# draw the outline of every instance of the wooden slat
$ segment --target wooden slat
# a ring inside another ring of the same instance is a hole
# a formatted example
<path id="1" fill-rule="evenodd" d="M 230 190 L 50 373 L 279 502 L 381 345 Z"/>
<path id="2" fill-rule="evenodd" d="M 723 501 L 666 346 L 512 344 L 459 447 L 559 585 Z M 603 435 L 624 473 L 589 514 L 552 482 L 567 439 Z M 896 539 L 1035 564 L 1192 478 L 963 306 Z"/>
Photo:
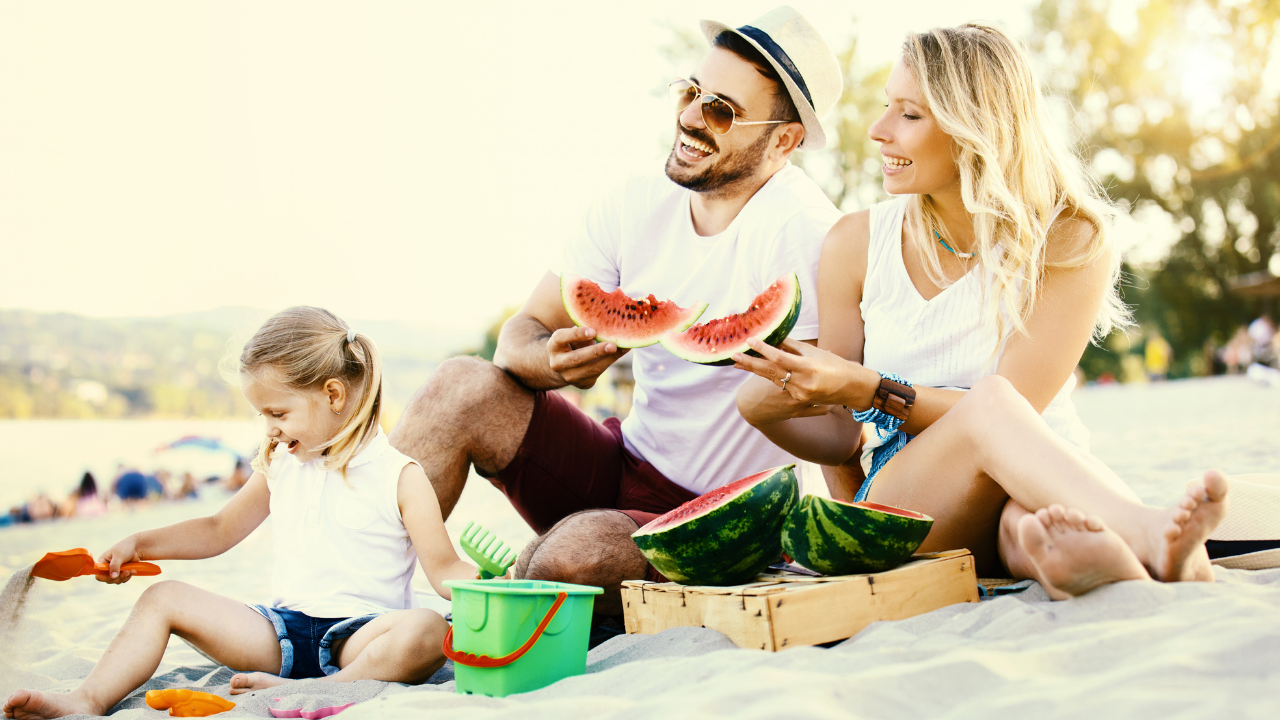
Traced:
<path id="1" fill-rule="evenodd" d="M 740 647 L 773 650 L 817 644 L 850 637 L 874 621 L 903 619 L 957 602 L 977 602 L 978 594 L 972 556 L 965 550 L 918 555 L 912 562 L 885 573 L 835 577 L 814 577 L 795 574 L 764 574 L 753 583 L 730 587 L 683 586 L 676 583 L 624 582 L 622 592 L 627 633 L 651 634 L 675 627 L 708 627 L 722 632 Z"/>
<path id="2" fill-rule="evenodd" d="M 770 598 L 774 644 L 778 649 L 819 644 L 850 637 L 875 621 L 905 619 L 955 603 L 977 602 L 979 597 L 972 558 L 967 556 L 926 563 L 910 572 L 891 572 L 865 576 L 863 580 L 814 586 Z"/>

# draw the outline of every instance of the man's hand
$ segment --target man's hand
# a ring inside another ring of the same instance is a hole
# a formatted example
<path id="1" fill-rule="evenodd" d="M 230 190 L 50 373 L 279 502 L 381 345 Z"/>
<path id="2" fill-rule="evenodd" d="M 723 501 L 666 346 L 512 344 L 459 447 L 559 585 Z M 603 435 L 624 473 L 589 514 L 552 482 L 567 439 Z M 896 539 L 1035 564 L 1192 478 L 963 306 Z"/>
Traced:
<path id="1" fill-rule="evenodd" d="M 593 328 L 571 327 L 555 330 L 546 343 L 550 368 L 568 384 L 583 389 L 591 388 L 606 369 L 629 351 L 621 349 L 611 342 L 598 343 L 594 340 L 596 332 Z"/>

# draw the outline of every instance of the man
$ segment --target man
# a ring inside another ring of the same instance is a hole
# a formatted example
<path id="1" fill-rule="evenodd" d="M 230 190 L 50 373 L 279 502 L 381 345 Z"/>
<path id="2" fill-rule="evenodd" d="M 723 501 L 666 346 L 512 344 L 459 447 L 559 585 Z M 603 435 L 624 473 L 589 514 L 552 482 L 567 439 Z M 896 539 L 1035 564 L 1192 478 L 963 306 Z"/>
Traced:
<path id="1" fill-rule="evenodd" d="M 557 274 L 547 273 L 520 312 L 503 325 L 493 365 L 474 358 L 456 358 L 441 365 L 416 395 L 391 436 L 392 445 L 420 462 L 433 483 L 446 516 L 458 502 L 471 464 L 503 492 L 540 537 L 525 548 L 515 566 L 517 576 L 596 585 L 607 589 L 595 606 L 599 614 L 620 615 L 620 582 L 655 575 L 629 537 L 640 525 L 692 498 L 759 470 L 796 461 L 744 422 L 736 411 L 735 392 L 748 375 L 731 367 L 702 366 L 680 360 L 658 345 L 636 350 L 634 405 L 626 422 L 596 423 L 551 390 L 571 385 L 587 389 L 625 352 L 611 343 L 596 343 L 594 329 L 574 327 L 562 304 Z M 799 273 L 804 303 L 793 338 L 817 338 L 815 275 L 823 236 L 841 215 L 813 182 L 787 160 L 796 148 L 821 148 L 825 140 L 818 118 L 834 106 L 843 87 L 838 62 L 811 24 L 785 6 L 738 30 L 704 20 L 702 29 L 713 46 L 693 77 L 671 84 L 678 113 L 676 139 L 663 176 L 636 178 L 595 206 L 587 218 L 585 232 L 568 244 L 561 269 L 639 297 L 651 294 L 685 305 L 709 302 L 703 319 L 743 311 L 757 294 L 783 274 Z"/>

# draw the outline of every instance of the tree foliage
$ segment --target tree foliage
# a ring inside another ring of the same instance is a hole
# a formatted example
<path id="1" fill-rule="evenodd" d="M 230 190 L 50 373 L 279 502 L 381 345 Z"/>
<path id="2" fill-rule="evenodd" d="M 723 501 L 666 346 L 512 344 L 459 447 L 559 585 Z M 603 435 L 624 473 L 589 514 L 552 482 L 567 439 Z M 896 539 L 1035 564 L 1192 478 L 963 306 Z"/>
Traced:
<path id="1" fill-rule="evenodd" d="M 1280 247 L 1280 104 L 1279 2 L 1229 2 L 1225 0 L 1151 0 L 1130 15 L 1090 0 L 1044 0 L 1034 13 L 1035 31 L 1030 43 L 1049 87 L 1063 99 L 1064 118 L 1081 134 L 1084 157 L 1122 208 L 1151 226 L 1166 226 L 1171 244 L 1163 257 L 1133 246 L 1130 269 L 1134 280 L 1125 292 L 1141 324 L 1158 326 L 1174 348 L 1176 375 L 1207 370 L 1199 362 L 1203 345 L 1223 343 L 1234 329 L 1260 311 L 1257 301 L 1246 301 L 1230 292 L 1235 278 L 1267 268 Z M 1096 350 L 1088 355 L 1094 370 L 1111 364 Z"/>

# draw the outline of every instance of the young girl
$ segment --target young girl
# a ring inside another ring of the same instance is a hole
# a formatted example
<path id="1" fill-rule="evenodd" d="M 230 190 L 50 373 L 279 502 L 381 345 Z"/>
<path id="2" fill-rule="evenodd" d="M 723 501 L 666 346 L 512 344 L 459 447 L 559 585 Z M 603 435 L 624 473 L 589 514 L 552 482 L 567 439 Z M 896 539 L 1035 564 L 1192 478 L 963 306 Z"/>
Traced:
<path id="1" fill-rule="evenodd" d="M 1189 486 L 1183 499 L 1167 509 L 1148 506 L 1084 448 L 1088 437 L 1070 401 L 1074 370 L 1092 334 L 1103 336 L 1128 318 L 1115 290 L 1120 258 L 1107 229 L 1111 209 L 1080 163 L 1051 128 L 1025 51 L 994 27 L 968 25 L 911 35 L 886 85 L 887 110 L 869 131 L 884 155 L 884 188 L 899 197 L 841 219 L 825 239 L 818 275 L 819 347 L 789 342 L 780 349 L 753 345 L 763 358 L 736 356 L 737 365 L 760 376 L 743 385 L 737 401 L 744 417 L 782 447 L 805 459 L 845 470 L 830 476 L 836 496 L 912 508 L 936 519 L 924 549 L 971 548 L 981 573 L 1008 571 L 1015 577 L 1038 579 L 1056 599 L 1081 594 L 1109 581 L 1154 578 L 1165 581 L 1214 579 L 1204 542 L 1226 512 L 1227 480 L 1213 470 Z M 873 423 L 872 440 L 858 459 L 859 422 Z"/>
<path id="2" fill-rule="evenodd" d="M 266 420 L 267 432 L 248 483 L 215 515 L 128 536 L 100 556 L 112 568 L 106 583 L 124 583 L 129 577 L 120 564 L 137 560 L 212 558 L 235 546 L 271 515 L 276 556 L 270 604 L 248 605 L 181 582 L 163 581 L 148 588 L 96 667 L 79 687 L 67 695 L 18 690 L 3 706 L 6 718 L 50 718 L 75 713 L 102 715 L 150 678 L 161 660 L 170 635 L 181 637 L 218 662 L 244 672 L 231 678 L 231 693 L 244 693 L 293 679 L 316 678 L 345 681 L 364 679 L 419 683 L 443 665 L 441 646 L 448 624 L 438 613 L 418 607 L 410 584 L 416 559 L 441 597 L 450 597 L 445 580 L 475 578 L 477 568 L 458 559 L 446 533 L 436 497 L 421 467 L 391 447 L 380 429 L 381 373 L 378 354 L 372 342 L 323 309 L 295 306 L 269 319 L 247 344 L 238 363 L 244 397 Z"/>

